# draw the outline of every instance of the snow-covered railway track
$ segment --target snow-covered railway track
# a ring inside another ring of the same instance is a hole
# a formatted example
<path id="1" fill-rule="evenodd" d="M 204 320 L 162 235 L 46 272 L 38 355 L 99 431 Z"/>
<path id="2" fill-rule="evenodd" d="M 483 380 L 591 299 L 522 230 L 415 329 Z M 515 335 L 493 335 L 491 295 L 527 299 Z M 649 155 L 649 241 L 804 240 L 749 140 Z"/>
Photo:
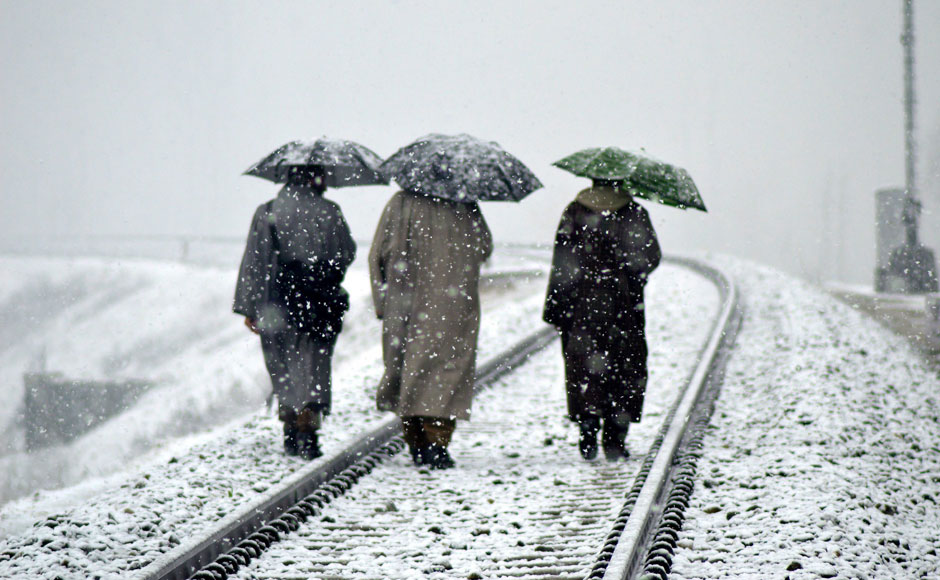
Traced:
<path id="1" fill-rule="evenodd" d="M 149 566 L 140 577 L 149 580 L 181 580 L 189 578 L 223 578 L 286 534 L 334 497 L 342 494 L 360 477 L 373 469 L 383 458 L 396 454 L 404 445 L 397 433 L 400 426 L 397 418 L 391 418 L 343 448 L 320 467 L 303 478 L 271 491 L 262 498 L 224 520 L 215 531 L 184 549 L 170 554 Z M 553 329 L 545 328 L 525 338 L 478 370 L 476 385 L 479 390 L 489 386 L 555 338 Z"/>
<path id="2" fill-rule="evenodd" d="M 725 367 L 743 318 L 743 307 L 732 279 L 720 271 L 695 260 L 674 258 L 673 262 L 697 271 L 714 282 L 719 289 L 722 299 L 721 310 L 708 341 L 700 354 L 694 373 L 664 422 L 629 493 L 619 516 L 589 577 L 616 580 L 638 577 L 642 580 L 666 579 L 670 570 L 678 536 L 693 487 L 696 465 L 703 438 L 721 383 Z"/>
<path id="3" fill-rule="evenodd" d="M 662 401 L 647 405 L 649 416 L 664 416 L 660 425 L 631 434 L 630 445 L 639 459 L 615 463 L 580 461 L 572 439 L 572 429 L 558 413 L 560 399 L 550 397 L 543 385 L 557 381 L 563 372 L 557 352 L 537 352 L 555 336 L 550 330 L 540 331 L 481 369 L 478 384 L 501 386 L 478 396 L 474 420 L 458 429 L 452 448 L 459 467 L 443 472 L 415 469 L 404 455 L 394 418 L 338 454 L 302 486 L 271 493 L 266 505 L 257 505 L 228 519 L 230 529 L 217 532 L 186 554 L 150 567 L 146 580 L 197 578 L 500 578 L 629 578 L 647 572 L 663 578 L 669 566 L 670 531 L 680 521 L 684 490 L 689 489 L 696 434 L 704 423 L 741 315 L 735 290 L 729 280 L 714 270 L 691 260 L 673 260 L 712 279 L 722 292 L 721 308 L 705 347 L 700 349 L 693 369 L 675 371 L 673 388 L 662 391 Z"/>

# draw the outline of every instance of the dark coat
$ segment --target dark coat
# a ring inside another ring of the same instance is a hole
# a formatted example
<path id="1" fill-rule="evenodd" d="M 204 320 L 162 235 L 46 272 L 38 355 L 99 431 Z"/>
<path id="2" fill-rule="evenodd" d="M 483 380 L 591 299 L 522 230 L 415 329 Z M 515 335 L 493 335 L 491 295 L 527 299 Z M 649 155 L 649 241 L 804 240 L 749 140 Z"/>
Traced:
<path id="1" fill-rule="evenodd" d="M 575 420 L 585 415 L 630 415 L 630 420 L 639 421 L 645 391 L 647 350 L 645 338 L 644 289 L 648 276 L 659 264 L 661 251 L 646 209 L 626 197 L 623 206 L 607 211 L 596 211 L 577 201 L 571 203 L 563 213 L 556 236 L 553 260 L 543 318 L 561 331 L 565 358 L 570 417 Z"/>
<path id="2" fill-rule="evenodd" d="M 340 285 L 355 255 L 356 247 L 347 224 L 337 204 L 302 186 L 290 185 L 284 187 L 275 199 L 259 206 L 254 215 L 239 273 L 233 310 L 256 321 L 260 331 L 263 354 L 281 410 L 297 413 L 306 405 L 313 405 L 325 414 L 329 414 L 331 403 L 331 359 L 335 340 L 341 328 L 343 315 L 348 307 L 348 296 Z"/>
<path id="3" fill-rule="evenodd" d="M 290 185 L 283 188 L 275 199 L 259 206 L 254 215 L 239 273 L 233 310 L 257 321 L 262 332 L 281 330 L 287 326 L 299 331 L 320 335 L 323 340 L 332 341 L 340 329 L 343 315 L 348 305 L 348 296 L 340 285 L 355 256 L 356 247 L 347 224 L 337 204 L 306 188 Z"/>

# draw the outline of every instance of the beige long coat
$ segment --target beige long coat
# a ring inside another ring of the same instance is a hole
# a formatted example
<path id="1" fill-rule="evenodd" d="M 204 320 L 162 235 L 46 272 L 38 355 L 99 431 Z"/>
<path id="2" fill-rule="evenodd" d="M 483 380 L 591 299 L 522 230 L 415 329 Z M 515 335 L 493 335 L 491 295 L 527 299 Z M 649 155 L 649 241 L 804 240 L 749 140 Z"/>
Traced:
<path id="1" fill-rule="evenodd" d="M 383 320 L 383 351 L 385 372 L 377 393 L 378 409 L 394 411 L 401 417 L 418 416 L 465 420 L 470 416 L 480 315 L 478 282 L 481 264 L 493 253 L 491 233 L 477 205 L 452 202 L 400 190 L 387 204 L 378 225 L 369 256 L 373 298 L 377 316 Z"/>

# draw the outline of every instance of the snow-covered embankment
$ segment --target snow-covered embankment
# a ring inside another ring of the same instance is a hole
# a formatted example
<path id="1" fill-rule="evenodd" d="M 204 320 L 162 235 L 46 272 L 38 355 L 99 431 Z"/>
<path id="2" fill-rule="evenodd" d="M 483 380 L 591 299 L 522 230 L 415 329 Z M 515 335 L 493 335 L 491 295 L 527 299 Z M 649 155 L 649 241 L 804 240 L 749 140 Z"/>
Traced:
<path id="1" fill-rule="evenodd" d="M 727 578 L 940 578 L 940 403 L 940 380 L 905 341 L 815 288 L 774 271 L 728 258 L 715 261 L 734 276 L 746 300 L 746 313 L 698 467 L 699 476 L 681 535 L 671 578 L 679 580 Z"/>

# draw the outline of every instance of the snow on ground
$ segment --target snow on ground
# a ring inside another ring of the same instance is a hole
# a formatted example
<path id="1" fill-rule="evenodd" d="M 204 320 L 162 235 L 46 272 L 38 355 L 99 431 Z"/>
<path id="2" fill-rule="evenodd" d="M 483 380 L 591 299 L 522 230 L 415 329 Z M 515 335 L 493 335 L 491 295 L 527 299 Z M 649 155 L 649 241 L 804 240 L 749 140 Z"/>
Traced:
<path id="1" fill-rule="evenodd" d="M 157 400 L 143 400 L 133 409 L 67 446 L 36 455 L 21 453 L 2 458 L 6 465 L 34 467 L 28 460 L 38 463 L 30 475 L 43 467 L 44 460 L 67 462 L 78 450 L 93 458 L 79 457 L 79 468 L 87 472 L 101 469 L 102 463 L 121 464 L 129 473 L 88 480 L 75 487 L 57 492 L 43 492 L 5 506 L 0 515 L 0 527 L 8 535 L 52 512 L 68 511 L 83 500 L 98 501 L 92 497 L 116 489 L 144 489 L 149 478 L 144 472 L 155 462 L 176 465 L 173 455 L 211 437 L 215 448 L 242 449 L 240 458 L 250 463 L 261 463 L 261 474 L 249 469 L 243 478 L 228 482 L 224 492 L 246 486 L 249 498 L 259 494 L 263 488 L 293 472 L 297 467 L 279 455 L 278 423 L 264 411 L 255 413 L 249 426 L 234 435 L 229 428 L 215 434 L 172 440 L 176 432 L 163 433 L 163 438 L 147 441 L 160 449 L 127 466 L 129 440 L 153 433 L 152 423 L 173 415 L 169 409 L 185 409 L 198 394 L 182 388 Z M 373 424 L 379 416 L 373 409 L 372 396 L 381 368 L 379 325 L 372 315 L 364 269 L 353 270 L 347 279 L 354 301 L 334 359 L 336 390 L 334 414 L 327 423 L 339 428 L 326 434 L 324 445 L 328 449 L 339 441 Z M 229 272 L 210 272 L 200 277 L 190 299 L 202 305 L 190 312 L 194 320 L 204 316 L 207 304 L 220 311 L 234 338 L 247 344 L 241 350 L 228 341 L 208 340 L 200 348 L 201 363 L 224 371 L 228 365 L 252 367 L 258 395 L 241 403 L 257 409 L 270 389 L 257 341 L 229 311 L 234 276 Z M 487 316 L 481 334 L 481 356 L 489 356 L 541 324 L 531 314 L 538 305 L 532 301 L 522 320 L 513 315 Z M 128 266 L 84 259 L 77 265 L 62 261 L 36 268 L 38 272 L 79 269 L 83 280 L 101 276 L 101 270 L 117 269 L 116 277 L 127 278 Z M 143 262 L 130 269 L 132 274 L 137 268 L 149 277 L 148 283 L 165 291 L 181 282 L 173 276 L 162 276 L 175 273 L 176 265 Z M 164 301 L 157 294 L 152 302 L 140 301 L 128 307 L 132 323 L 138 313 L 159 319 Z M 102 330 L 90 338 L 82 360 L 94 360 L 95 348 L 106 352 L 115 345 Z M 502 282 L 496 299 L 485 298 L 485 307 L 504 303 L 512 310 L 513 289 Z M 516 290 L 527 296 L 541 293 L 544 282 L 536 278 L 522 284 Z M 126 513 L 123 518 L 140 521 L 132 499 L 116 513 Z M 178 479 L 185 490 L 202 485 L 170 473 L 161 479 Z M 200 512 L 202 495 L 198 490 L 189 494 L 195 503 L 185 509 Z M 21 483 L 14 471 L 4 471 L 5 486 Z M 179 358 L 168 357 L 161 370 L 172 371 Z M 212 480 L 201 469 L 186 474 L 191 478 Z M 199 405 L 194 416 L 204 428 L 213 417 L 199 417 Z M 226 395 L 233 399 L 246 398 L 230 387 Z M 64 284 L 76 277 L 68 272 L 57 277 Z M 185 276 L 198 275 L 198 270 L 182 267 Z M 520 264 L 524 260 L 502 259 L 501 263 Z M 138 413 L 139 423 L 124 416 Z M 200 384 L 189 380 L 189 386 L 198 391 Z M 274 455 L 281 460 L 271 462 L 267 455 Z M 43 283 L 50 284 L 50 277 L 42 276 Z M 257 453 L 257 445 L 262 445 L 264 453 Z M 171 399 L 182 394 L 181 402 Z M 233 497 L 243 494 L 232 490 Z M 224 385 L 212 385 L 224 391 Z"/>
<path id="2" fill-rule="evenodd" d="M 69 507 L 0 544 L 0 577 L 34 578 L 109 578 L 144 566 L 160 554 L 193 537 L 239 507 L 245 505 L 305 465 L 302 461 L 282 455 L 278 421 L 267 411 L 259 411 L 242 425 L 218 431 L 214 436 L 171 457 L 162 457 L 111 481 L 81 505 Z M 324 426 L 323 443 L 327 456 L 352 437 L 373 427 L 385 416 L 374 410 L 374 390 L 382 371 L 378 339 L 374 343 L 352 354 L 334 369 L 334 413 Z M 504 292 L 492 307 L 485 307 L 480 339 L 480 358 L 483 362 L 541 326 L 540 318 L 545 280 L 534 280 L 509 293 Z M 714 289 L 700 277 L 675 267 L 666 266 L 652 278 L 649 291 L 665 304 L 697 303 L 715 296 Z M 47 504 L 41 500 L 20 502 L 15 510 L 24 521 L 29 513 L 42 515 Z M 664 307 L 656 310 L 665 314 L 659 322 L 651 313 L 650 335 L 669 330 L 669 310 Z M 678 365 L 682 363 L 664 356 L 661 365 Z"/>
<path id="3" fill-rule="evenodd" d="M 671 578 L 678 580 L 729 578 L 856 578 L 865 579 L 940 578 L 940 382 L 905 341 L 821 291 L 772 270 L 725 258 L 716 261 L 730 271 L 742 290 L 747 310 L 699 462 L 699 476 L 680 538 Z"/>
<path id="4" fill-rule="evenodd" d="M 714 259 L 737 279 L 747 304 L 746 317 L 709 432 L 694 495 L 681 536 L 672 578 L 940 578 L 940 445 L 940 379 L 928 371 L 906 342 L 816 289 L 774 271 L 727 258 Z M 304 465 L 281 455 L 277 421 L 267 412 L 257 412 L 244 421 L 164 448 L 161 455 L 108 479 L 84 484 L 89 489 L 45 493 L 7 505 L 0 514 L 0 525 L 12 516 L 21 523 L 40 519 L 55 509 L 55 515 L 0 543 L 0 578 L 102 577 L 140 567 L 248 501 Z M 381 370 L 374 330 L 363 330 L 336 367 L 337 410 L 327 423 L 324 443 L 327 452 L 382 419 L 372 408 L 373 389 Z M 504 301 L 485 311 L 481 340 L 481 361 L 538 325 L 541 296 L 513 303 L 509 292 Z M 230 364 L 254 364 L 253 381 L 267 390 L 257 342 L 245 334 L 224 308 L 223 314 L 232 326 L 233 343 L 217 342 L 211 352 L 237 351 Z M 73 289 L 107 277 L 114 264 L 90 261 L 86 273 L 31 261 L 35 272 L 49 281 L 50 293 L 70 279 Z M 134 261 L 121 265 L 139 276 L 114 276 L 114 298 L 96 298 L 100 307 L 129 300 L 128 284 L 161 278 Z M 650 297 L 660 294 L 682 302 L 700 290 L 700 286 L 679 280 L 673 293 L 665 288 L 677 269 L 666 267 L 651 280 Z M 74 301 L 61 311 L 78 325 L 94 311 L 94 299 L 73 291 Z M 61 301 L 50 298 L 24 315 L 55 331 L 52 312 Z M 228 305 L 234 275 L 229 271 L 209 273 L 192 284 L 208 294 L 212 276 L 228 277 L 217 299 Z M 24 291 L 5 277 L 0 282 L 0 302 L 6 331 L 11 301 Z M 18 331 L 0 335 L 0 371 L 6 374 Z M 61 362 L 70 373 L 98 368 L 80 358 Z M 165 275 L 176 275 L 181 285 L 197 273 L 166 265 Z M 9 413 L 8 381 L 4 374 L 0 413 Z M 86 322 L 85 330 L 99 341 L 110 331 Z M 29 364 L 33 352 L 21 350 L 16 364 Z M 127 443 L 102 438 L 99 444 L 120 449 Z M 47 349 L 49 363 L 58 365 L 55 352 Z"/>

